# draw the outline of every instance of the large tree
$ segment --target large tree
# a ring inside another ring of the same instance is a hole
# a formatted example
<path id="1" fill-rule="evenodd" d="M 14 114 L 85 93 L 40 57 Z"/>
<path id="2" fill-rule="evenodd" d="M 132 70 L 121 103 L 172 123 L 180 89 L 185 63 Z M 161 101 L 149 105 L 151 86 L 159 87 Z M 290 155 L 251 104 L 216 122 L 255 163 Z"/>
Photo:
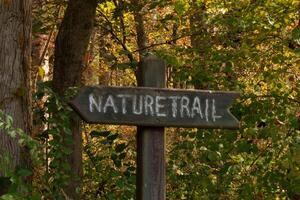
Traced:
<path id="1" fill-rule="evenodd" d="M 30 67 L 31 45 L 31 0 L 13 1 L 9 0 L 0 1 L 0 109 L 6 114 L 12 116 L 13 120 L 13 126 L 21 129 L 30 134 L 31 124 L 30 106 L 31 102 L 30 97 Z M 8 176 L 9 171 L 3 169 L 3 166 L 11 171 L 15 170 L 17 166 L 30 164 L 29 163 L 24 155 L 25 151 L 18 146 L 17 139 L 13 139 L 10 137 L 5 132 L 0 130 L 0 177 Z M 5 155 L 10 158 L 10 163 L 3 163 Z"/>
<path id="2" fill-rule="evenodd" d="M 84 63 L 83 59 L 85 55 L 93 28 L 97 4 L 98 0 L 88 0 L 84 1 L 80 0 L 70 0 L 63 19 L 55 44 L 55 56 L 53 78 L 53 83 L 54 89 L 62 98 L 68 87 L 81 86 L 81 77 Z M 76 188 L 78 188 L 80 184 L 80 178 L 82 175 L 82 137 L 80 129 L 80 119 L 74 115 L 71 117 L 72 137 L 73 143 L 69 147 L 72 153 L 66 158 L 71 168 L 71 175 L 72 177 L 66 189 L 67 195 L 73 199 L 80 199 L 79 195 L 76 192 Z"/>

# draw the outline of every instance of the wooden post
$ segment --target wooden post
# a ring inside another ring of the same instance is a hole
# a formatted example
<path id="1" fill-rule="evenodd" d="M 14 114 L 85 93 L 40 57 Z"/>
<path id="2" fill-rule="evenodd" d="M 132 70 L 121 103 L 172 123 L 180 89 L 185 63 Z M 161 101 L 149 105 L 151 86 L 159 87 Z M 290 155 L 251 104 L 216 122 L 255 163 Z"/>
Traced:
<path id="1" fill-rule="evenodd" d="M 152 127 L 139 126 L 137 129 L 137 170 L 136 193 L 137 200 L 166 200 L 166 180 L 165 175 L 166 171 L 165 162 L 165 138 L 164 127 Z M 138 73 L 138 85 L 145 87 L 152 87 L 161 88 L 165 87 L 165 77 L 166 79 L 165 65 L 164 61 L 154 56 L 148 56 L 142 60 Z"/>

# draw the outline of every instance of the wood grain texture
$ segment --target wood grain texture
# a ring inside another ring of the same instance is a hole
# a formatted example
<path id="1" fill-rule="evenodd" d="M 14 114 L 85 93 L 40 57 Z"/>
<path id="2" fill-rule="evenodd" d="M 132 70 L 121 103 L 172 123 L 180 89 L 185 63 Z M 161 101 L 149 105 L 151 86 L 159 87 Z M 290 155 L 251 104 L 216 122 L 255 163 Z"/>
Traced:
<path id="1" fill-rule="evenodd" d="M 165 136 L 164 127 L 153 127 L 137 126 L 137 169 L 136 192 L 136 200 L 166 200 L 166 172 L 165 149 Z M 165 87 L 166 79 L 166 70 L 164 61 L 153 56 L 148 56 L 142 60 L 139 70 L 139 86 L 154 87 L 161 88 Z"/>

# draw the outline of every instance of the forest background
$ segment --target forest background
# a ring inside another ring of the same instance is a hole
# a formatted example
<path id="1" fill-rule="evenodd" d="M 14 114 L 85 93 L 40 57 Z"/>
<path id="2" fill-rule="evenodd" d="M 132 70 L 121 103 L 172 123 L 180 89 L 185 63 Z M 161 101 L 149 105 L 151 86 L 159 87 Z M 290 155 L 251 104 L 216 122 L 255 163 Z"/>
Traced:
<path id="1" fill-rule="evenodd" d="M 0 7 L 0 110 L 0 151 L 0 200 L 19 199 L 135 199 L 136 159 L 136 128 L 126 126 L 92 125 L 84 123 L 72 112 L 67 103 L 83 85 L 137 86 L 139 61 L 150 53 L 164 60 L 167 65 L 167 88 L 239 91 L 242 95 L 230 110 L 241 122 L 239 130 L 213 130 L 170 128 L 166 129 L 167 165 L 167 199 L 300 199 L 300 60 L 300 0 L 162 0 L 105 0 L 101 1 L 91 0 L 25 0 L 21 1 L 1 0 Z"/>

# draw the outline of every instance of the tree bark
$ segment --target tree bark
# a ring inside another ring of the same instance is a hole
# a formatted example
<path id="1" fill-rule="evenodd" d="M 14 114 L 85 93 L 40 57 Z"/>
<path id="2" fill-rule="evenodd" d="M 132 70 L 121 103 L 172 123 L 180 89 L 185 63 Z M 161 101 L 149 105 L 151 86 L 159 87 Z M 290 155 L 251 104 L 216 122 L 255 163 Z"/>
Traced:
<path id="1" fill-rule="evenodd" d="M 67 88 L 75 86 L 80 86 L 81 82 L 84 56 L 88 46 L 90 37 L 92 33 L 97 4 L 97 0 L 70 0 L 57 36 L 55 44 L 55 56 L 53 76 L 53 85 L 54 89 L 62 98 Z M 80 120 L 75 114 L 71 118 L 71 123 L 73 138 L 73 143 L 70 147 L 72 152 L 66 160 L 70 164 L 72 180 L 69 183 L 65 190 L 66 194 L 73 199 L 80 199 L 79 195 L 76 192 L 76 188 L 80 187 L 80 178 L 82 175 L 82 137 L 80 129 Z"/>
<path id="2" fill-rule="evenodd" d="M 136 35 L 136 41 L 138 48 L 140 51 L 138 52 L 139 56 L 139 61 L 141 62 L 144 56 L 145 56 L 147 52 L 146 45 L 147 47 L 148 38 L 145 29 L 144 21 L 144 17 L 141 10 L 142 10 L 143 6 L 141 1 L 139 0 L 133 0 L 132 2 L 135 6 L 136 4 L 136 9 L 134 11 L 134 16 Z M 139 78 L 142 76 L 140 68 L 140 62 L 135 72 L 135 74 L 138 85 L 141 85 L 142 80 Z"/>
<path id="3" fill-rule="evenodd" d="M 30 82 L 31 30 L 31 0 L 14 1 L 10 0 L 2 0 L 0 3 L 0 109 L 13 118 L 13 126 L 21 129 L 26 133 L 30 134 L 31 130 L 31 113 Z M 13 170 L 18 166 L 25 165 L 29 166 L 30 162 L 27 156 L 24 156 L 25 150 L 20 148 L 17 143 L 17 139 L 13 139 L 7 136 L 7 134 L 0 130 L 0 166 L 3 161 L 1 157 L 7 153 L 12 157 L 7 168 Z M 0 169 L 0 177 L 7 176 L 7 171 Z"/>
<path id="4" fill-rule="evenodd" d="M 140 49 L 139 54 L 139 58 L 141 62 L 142 58 L 147 52 L 146 48 L 148 39 L 147 36 L 145 29 L 144 21 L 144 17 L 142 11 L 141 11 L 143 7 L 142 2 L 139 0 L 133 0 L 133 2 L 132 3 L 136 5 L 136 10 L 134 10 L 134 16 L 136 33 L 136 37 L 138 49 Z"/>

